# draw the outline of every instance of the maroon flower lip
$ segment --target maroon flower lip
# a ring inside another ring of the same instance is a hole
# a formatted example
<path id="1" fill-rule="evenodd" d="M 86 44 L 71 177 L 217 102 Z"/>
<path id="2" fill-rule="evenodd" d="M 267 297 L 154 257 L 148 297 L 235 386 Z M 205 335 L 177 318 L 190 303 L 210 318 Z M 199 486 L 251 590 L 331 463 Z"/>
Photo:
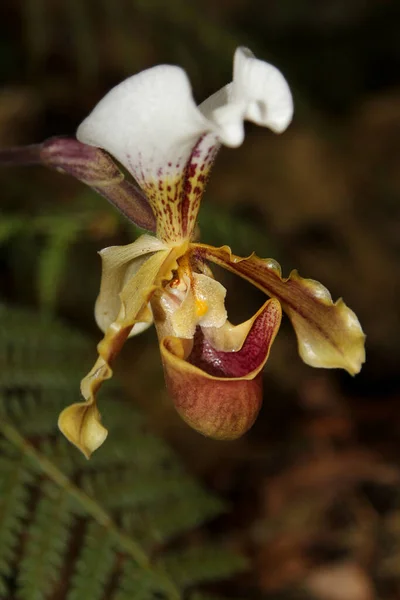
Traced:
<path id="1" fill-rule="evenodd" d="M 204 435 L 222 440 L 231 440 L 240 437 L 253 425 L 262 404 L 262 369 L 268 358 L 270 349 L 280 326 L 281 318 L 281 306 L 277 300 L 269 300 L 251 320 L 251 325 L 239 350 L 230 352 L 216 350 L 206 338 L 204 333 L 198 328 L 193 340 L 193 346 L 185 361 L 185 351 L 188 341 L 170 337 L 164 338 L 161 342 L 161 350 L 167 387 L 177 410 L 183 419 L 192 427 Z"/>
<path id="2" fill-rule="evenodd" d="M 194 337 L 192 350 L 187 359 L 189 363 L 214 377 L 227 378 L 238 378 L 243 377 L 257 370 L 264 363 L 273 341 L 279 310 L 274 306 L 272 310 L 263 310 L 256 318 L 240 350 L 231 352 L 217 351 L 206 338 L 202 329 L 198 327 Z"/>

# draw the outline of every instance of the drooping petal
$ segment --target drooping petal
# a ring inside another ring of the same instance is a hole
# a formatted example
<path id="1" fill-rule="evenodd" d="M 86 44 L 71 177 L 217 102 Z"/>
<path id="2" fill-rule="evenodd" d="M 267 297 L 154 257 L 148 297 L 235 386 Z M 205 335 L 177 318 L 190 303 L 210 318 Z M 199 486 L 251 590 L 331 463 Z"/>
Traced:
<path id="1" fill-rule="evenodd" d="M 219 248 L 193 243 L 192 248 L 195 255 L 220 265 L 246 279 L 270 296 L 278 299 L 291 320 L 297 335 L 300 356 L 308 364 L 314 367 L 335 368 L 343 368 L 353 375 L 359 372 L 365 359 L 365 337 L 359 322 L 353 311 L 340 299 L 333 303 L 330 293 L 323 285 L 313 280 L 300 277 L 294 270 L 287 279 L 282 278 L 279 264 L 271 259 L 262 259 L 254 255 L 247 258 L 236 257 L 227 246 Z"/>
<path id="2" fill-rule="evenodd" d="M 124 246 L 107 247 L 99 252 L 102 260 L 102 275 L 99 295 L 96 302 L 95 309 L 95 315 L 96 321 L 100 329 L 105 332 L 111 324 L 117 317 L 121 306 L 120 293 L 126 283 L 139 269 L 151 253 L 166 249 L 165 245 L 155 237 L 146 234 L 139 237 L 134 243 Z M 149 323 L 136 323 L 133 328 L 130 335 L 135 335 L 151 324 L 151 319 Z"/>
<path id="3" fill-rule="evenodd" d="M 161 65 L 129 78 L 111 90 L 99 103 L 79 127 L 76 135 L 80 141 L 107 150 L 131 172 L 148 197 L 157 221 L 157 236 L 167 242 L 178 242 L 192 236 L 200 200 L 211 165 L 221 143 L 237 147 L 243 140 L 243 119 L 249 119 L 278 132 L 288 126 L 292 113 L 292 103 L 289 88 L 279 71 L 266 63 L 256 60 L 247 49 L 238 49 L 235 56 L 234 81 L 199 107 L 195 104 L 188 78 L 183 70 L 175 66 Z"/>
<path id="4" fill-rule="evenodd" d="M 60 429 L 71 443 L 75 445 L 88 458 L 104 441 L 107 435 L 107 431 L 101 423 L 101 419 L 96 402 L 96 395 L 103 382 L 112 376 L 112 370 L 110 364 L 120 351 L 134 324 L 143 320 L 142 310 L 146 310 L 147 304 L 153 292 L 163 279 L 172 276 L 172 269 L 176 267 L 176 255 L 174 251 L 160 250 L 149 258 L 128 282 L 121 292 L 121 305 L 119 313 L 115 321 L 109 326 L 103 339 L 97 346 L 99 357 L 91 370 L 81 382 L 81 391 L 85 401 L 70 406 L 63 410 L 59 418 L 58 424 Z"/>
<path id="5" fill-rule="evenodd" d="M 172 337 L 161 338 L 160 346 L 167 387 L 178 412 L 187 423 L 202 434 L 216 439 L 227 440 L 236 439 L 245 433 L 253 424 L 258 414 L 262 400 L 262 390 L 261 371 L 268 357 L 270 349 L 280 325 L 281 317 L 281 309 L 279 301 L 273 299 L 268 301 L 247 324 L 247 335 L 243 337 L 241 346 L 236 352 L 216 350 L 205 337 L 202 331 L 199 327 L 193 341 Z"/>
<path id="6" fill-rule="evenodd" d="M 83 402 L 74 404 L 63 410 L 59 416 L 58 423 L 59 428 L 69 442 L 73 444 L 84 454 L 86 458 L 90 458 L 91 454 L 101 446 L 107 438 L 108 432 L 101 422 L 101 417 L 96 402 Z"/>

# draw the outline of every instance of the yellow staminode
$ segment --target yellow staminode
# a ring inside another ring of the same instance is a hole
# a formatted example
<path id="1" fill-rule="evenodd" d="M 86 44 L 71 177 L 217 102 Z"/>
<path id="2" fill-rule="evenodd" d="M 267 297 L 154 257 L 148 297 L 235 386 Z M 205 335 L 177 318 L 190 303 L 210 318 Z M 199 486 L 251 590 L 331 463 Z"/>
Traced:
<path id="1" fill-rule="evenodd" d="M 200 318 L 206 314 L 208 310 L 208 304 L 204 299 L 196 297 L 195 300 L 195 308 L 196 316 Z"/>

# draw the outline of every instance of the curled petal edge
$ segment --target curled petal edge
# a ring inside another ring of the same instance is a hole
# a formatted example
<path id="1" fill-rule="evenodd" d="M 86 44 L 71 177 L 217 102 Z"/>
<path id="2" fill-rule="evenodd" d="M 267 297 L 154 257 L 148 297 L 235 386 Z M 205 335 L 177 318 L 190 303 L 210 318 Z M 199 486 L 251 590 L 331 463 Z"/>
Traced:
<path id="1" fill-rule="evenodd" d="M 105 333 L 107 329 L 117 317 L 121 306 L 120 293 L 127 282 L 140 268 L 150 255 L 161 250 L 167 249 L 165 245 L 156 238 L 145 233 L 132 243 L 124 246 L 116 246 L 105 248 L 99 252 L 102 262 L 102 270 L 100 291 L 96 301 L 95 310 L 95 315 L 96 321 L 100 329 Z M 135 335 L 149 326 L 152 322 L 152 317 L 150 312 L 150 323 L 137 323 L 133 328 L 130 335 Z"/>
<path id="2" fill-rule="evenodd" d="M 96 396 L 104 381 L 111 378 L 113 373 L 110 365 L 121 349 L 135 323 L 146 320 L 147 305 L 153 293 L 161 282 L 172 277 L 172 272 L 177 266 L 177 259 L 183 250 L 177 249 L 171 250 L 161 250 L 152 255 L 141 267 L 135 275 L 127 283 L 120 294 L 121 306 L 117 319 L 109 326 L 104 337 L 98 345 L 98 358 L 92 369 L 83 379 L 81 383 L 81 391 L 85 401 L 71 405 L 63 410 L 58 419 L 58 426 L 67 439 L 79 449 L 87 458 L 102 445 L 107 436 L 107 429 L 101 424 L 101 416 L 98 410 Z"/>
<path id="3" fill-rule="evenodd" d="M 311 279 L 304 279 L 296 271 L 292 271 L 288 278 L 282 278 L 280 265 L 274 259 L 262 259 L 253 254 L 246 258 L 234 255 L 228 246 L 217 248 L 201 244 L 191 244 L 191 250 L 194 256 L 201 260 L 207 260 L 219 265 L 247 280 L 270 296 L 278 299 L 291 321 L 297 336 L 299 353 L 304 362 L 310 366 L 324 368 L 343 368 L 352 375 L 358 374 L 365 359 L 365 336 L 356 315 L 344 302 L 341 298 L 333 302 L 329 291 L 320 283 Z"/>
<path id="4" fill-rule="evenodd" d="M 262 369 L 267 361 L 272 344 L 279 329 L 282 314 L 279 300 L 271 299 L 250 319 L 245 328 L 239 330 L 244 333 L 242 345 L 237 352 L 222 352 L 214 349 L 199 329 L 193 341 L 172 337 L 166 337 L 159 341 L 167 388 L 181 417 L 193 428 L 207 437 L 222 440 L 231 440 L 239 438 L 253 425 L 262 404 Z"/>

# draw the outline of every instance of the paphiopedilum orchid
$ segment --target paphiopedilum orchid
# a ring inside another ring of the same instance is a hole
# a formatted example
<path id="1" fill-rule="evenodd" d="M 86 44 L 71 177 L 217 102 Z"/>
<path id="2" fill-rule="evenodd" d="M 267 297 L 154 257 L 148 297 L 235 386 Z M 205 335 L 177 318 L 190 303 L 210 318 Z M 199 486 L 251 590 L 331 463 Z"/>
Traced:
<path id="1" fill-rule="evenodd" d="M 196 220 L 200 202 L 212 164 L 221 144 L 237 148 L 244 140 L 244 119 L 282 133 L 292 120 L 293 106 L 290 90 L 283 76 L 274 66 L 256 59 L 248 49 L 237 48 L 234 59 L 233 81 L 198 106 L 194 102 L 189 81 L 184 71 L 176 66 L 160 65 L 129 78 L 111 90 L 77 129 L 77 140 L 55 139 L 31 149 L 33 163 L 39 154 L 42 162 L 74 175 L 107 197 L 131 220 L 156 235 L 145 234 L 127 246 L 107 248 L 101 251 L 102 275 L 100 291 L 95 308 L 95 319 L 105 335 L 98 346 L 98 359 L 80 385 L 84 401 L 65 408 L 59 419 L 59 428 L 87 457 L 103 443 L 107 435 L 96 402 L 96 395 L 102 383 L 112 375 L 111 364 L 128 337 L 141 331 L 154 322 L 158 335 L 167 388 L 179 413 L 188 424 L 204 435 L 219 439 L 234 439 L 245 433 L 254 423 L 262 403 L 262 371 L 281 322 L 282 310 L 288 315 L 296 331 L 300 357 L 313 367 L 343 368 L 353 375 L 359 371 L 364 360 L 364 336 L 357 317 L 341 299 L 334 303 L 327 289 L 315 280 L 301 278 L 294 270 L 288 278 L 282 278 L 280 266 L 274 259 L 262 259 L 252 254 L 245 258 L 234 255 L 228 246 L 217 248 L 195 241 Z M 266 293 L 270 297 L 252 318 L 238 325 L 229 323 L 224 303 L 226 290 L 213 276 L 209 263 L 219 265 L 245 279 Z M 139 188 L 126 179 L 109 155 L 118 160 L 136 180 Z"/>

